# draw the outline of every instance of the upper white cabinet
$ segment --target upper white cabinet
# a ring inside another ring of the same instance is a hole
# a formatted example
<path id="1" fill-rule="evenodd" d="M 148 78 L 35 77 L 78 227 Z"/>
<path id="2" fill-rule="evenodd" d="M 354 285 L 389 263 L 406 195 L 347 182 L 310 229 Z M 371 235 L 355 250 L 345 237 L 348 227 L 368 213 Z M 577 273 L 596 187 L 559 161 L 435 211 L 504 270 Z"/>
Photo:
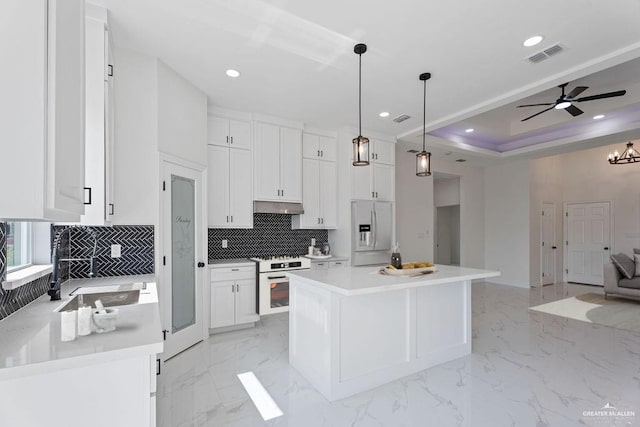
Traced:
<path id="1" fill-rule="evenodd" d="M 221 117 L 211 115 L 208 119 L 208 144 L 222 146 L 226 146 L 251 150 L 251 125 L 249 122 Z"/>
<path id="2" fill-rule="evenodd" d="M 377 140 L 371 140 L 370 164 L 367 166 L 350 166 L 351 180 L 351 198 L 354 200 L 369 200 L 394 201 L 395 195 L 394 184 L 395 186 L 395 144 L 388 142 Z"/>
<path id="3" fill-rule="evenodd" d="M 85 54 L 86 117 L 85 140 L 85 212 L 81 219 L 81 223 L 87 225 L 109 225 L 115 209 L 113 188 L 114 170 L 113 155 L 114 151 L 114 66 L 111 51 L 106 10 L 92 5 L 87 7 L 87 16 L 85 26 L 86 45 Z"/>
<path id="4" fill-rule="evenodd" d="M 332 229 L 337 227 L 337 169 L 336 162 L 316 160 L 304 158 L 303 161 L 303 200 L 304 214 L 293 216 L 292 223 L 292 228 L 321 229 Z"/>
<path id="5" fill-rule="evenodd" d="M 3 56 L 3 77 L 0 81 L 0 130 L 3 142 L 2 149 L 3 166 L 0 170 L 0 192 L 4 201 L 0 206 L 0 218 L 39 219 L 66 221 L 78 221 L 84 212 L 84 141 L 85 137 L 84 26 L 84 0 L 5 0 L 2 5 L 3 19 L 0 28 L 0 50 Z"/>
<path id="6" fill-rule="evenodd" d="M 256 137 L 254 153 L 256 175 L 255 182 L 256 200 L 275 201 L 302 202 L 302 132 L 298 129 L 289 128 L 261 122 L 256 122 Z"/>
<path id="7" fill-rule="evenodd" d="M 251 166 L 252 162 L 250 150 L 208 145 L 208 226 L 215 228 L 253 228 L 252 183 L 253 176 Z"/>
<path id="8" fill-rule="evenodd" d="M 336 156 L 337 142 L 335 138 L 328 137 L 309 133 L 303 133 L 303 158 L 320 159 L 330 161 L 336 161 Z"/>

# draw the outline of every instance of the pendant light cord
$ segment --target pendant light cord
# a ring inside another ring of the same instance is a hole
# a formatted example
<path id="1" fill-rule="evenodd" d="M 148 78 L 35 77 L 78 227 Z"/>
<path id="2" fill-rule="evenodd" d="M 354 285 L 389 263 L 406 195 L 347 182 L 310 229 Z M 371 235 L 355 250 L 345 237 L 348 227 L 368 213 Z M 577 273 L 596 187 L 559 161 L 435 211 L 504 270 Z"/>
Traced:
<path id="1" fill-rule="evenodd" d="M 359 54 L 359 134 L 360 138 L 362 136 L 361 125 L 361 62 L 362 54 Z"/>
<path id="2" fill-rule="evenodd" d="M 426 80 L 424 80 L 424 86 L 423 107 L 423 132 L 422 136 L 423 148 L 423 152 L 426 151 L 425 143 L 426 123 Z"/>

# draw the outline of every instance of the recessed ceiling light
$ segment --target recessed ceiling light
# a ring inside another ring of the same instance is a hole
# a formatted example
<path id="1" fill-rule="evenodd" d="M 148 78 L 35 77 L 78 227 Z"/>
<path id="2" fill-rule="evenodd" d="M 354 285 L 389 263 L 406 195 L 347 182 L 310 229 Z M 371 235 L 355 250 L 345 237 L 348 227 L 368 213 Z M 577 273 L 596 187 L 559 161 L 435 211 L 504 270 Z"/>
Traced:
<path id="1" fill-rule="evenodd" d="M 230 69 L 226 70 L 226 75 L 230 77 L 235 78 L 240 76 L 240 72 L 234 69 Z"/>
<path id="2" fill-rule="evenodd" d="M 597 120 L 601 119 L 605 117 L 605 115 L 601 114 L 594 116 L 593 119 Z"/>
<path id="3" fill-rule="evenodd" d="M 523 46 L 528 47 L 534 46 L 538 44 L 543 40 L 543 36 L 539 35 L 535 35 L 527 39 L 523 42 Z"/>
<path id="4" fill-rule="evenodd" d="M 474 132 L 474 129 L 473 128 L 469 128 L 465 130 L 466 133 L 470 133 Z"/>
<path id="5" fill-rule="evenodd" d="M 378 114 L 380 115 L 378 116 L 385 118 L 389 116 L 391 114 L 388 112 L 382 112 Z"/>

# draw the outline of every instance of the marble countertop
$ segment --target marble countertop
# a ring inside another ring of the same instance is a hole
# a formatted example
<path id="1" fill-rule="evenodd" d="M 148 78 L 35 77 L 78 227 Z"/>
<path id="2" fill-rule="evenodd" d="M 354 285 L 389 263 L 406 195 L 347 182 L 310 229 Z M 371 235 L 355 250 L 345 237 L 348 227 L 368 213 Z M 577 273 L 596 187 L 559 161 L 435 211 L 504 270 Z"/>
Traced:
<path id="1" fill-rule="evenodd" d="M 256 263 L 247 258 L 241 258 L 237 259 L 212 259 L 208 261 L 209 268 L 220 268 L 232 266 L 236 267 L 241 266 L 255 266 Z"/>
<path id="2" fill-rule="evenodd" d="M 309 258 L 313 264 L 313 262 L 323 262 L 342 261 L 346 261 L 350 258 L 346 257 L 332 255 L 331 257 L 327 258 Z"/>
<path id="3" fill-rule="evenodd" d="M 288 272 L 289 276 L 301 279 L 305 283 L 347 296 L 368 294 L 389 291 L 468 280 L 481 279 L 500 276 L 500 272 L 487 270 L 443 265 L 436 265 L 437 271 L 423 276 L 413 277 L 391 276 L 378 274 L 380 267 L 372 266 L 355 267 L 321 270 L 299 270 Z"/>
<path id="4" fill-rule="evenodd" d="M 49 371 L 53 369 L 61 369 L 146 354 L 152 355 L 163 352 L 162 330 L 155 279 L 154 275 L 140 275 L 70 280 L 62 284 L 62 301 L 50 301 L 50 297 L 45 294 L 0 322 L 0 380 Z M 139 303 L 134 305 L 120 306 L 115 331 L 104 334 L 93 333 L 87 336 L 79 336 L 73 341 L 65 342 L 61 341 L 61 326 L 60 313 L 54 311 L 73 297 L 68 294 L 78 287 L 90 287 L 110 285 L 117 285 L 147 282 L 146 289 L 141 291 Z"/>

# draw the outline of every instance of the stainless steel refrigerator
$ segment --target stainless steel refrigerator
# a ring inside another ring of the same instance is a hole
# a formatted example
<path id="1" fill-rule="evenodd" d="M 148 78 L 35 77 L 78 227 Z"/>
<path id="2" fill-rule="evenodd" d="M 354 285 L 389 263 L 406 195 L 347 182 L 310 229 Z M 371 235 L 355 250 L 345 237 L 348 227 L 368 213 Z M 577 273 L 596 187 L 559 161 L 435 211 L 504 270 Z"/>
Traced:
<path id="1" fill-rule="evenodd" d="M 356 266 L 363 265 L 369 265 L 389 263 L 392 240 L 392 202 L 383 202 L 363 201 L 353 201 L 351 206 L 352 224 L 352 265 Z"/>

